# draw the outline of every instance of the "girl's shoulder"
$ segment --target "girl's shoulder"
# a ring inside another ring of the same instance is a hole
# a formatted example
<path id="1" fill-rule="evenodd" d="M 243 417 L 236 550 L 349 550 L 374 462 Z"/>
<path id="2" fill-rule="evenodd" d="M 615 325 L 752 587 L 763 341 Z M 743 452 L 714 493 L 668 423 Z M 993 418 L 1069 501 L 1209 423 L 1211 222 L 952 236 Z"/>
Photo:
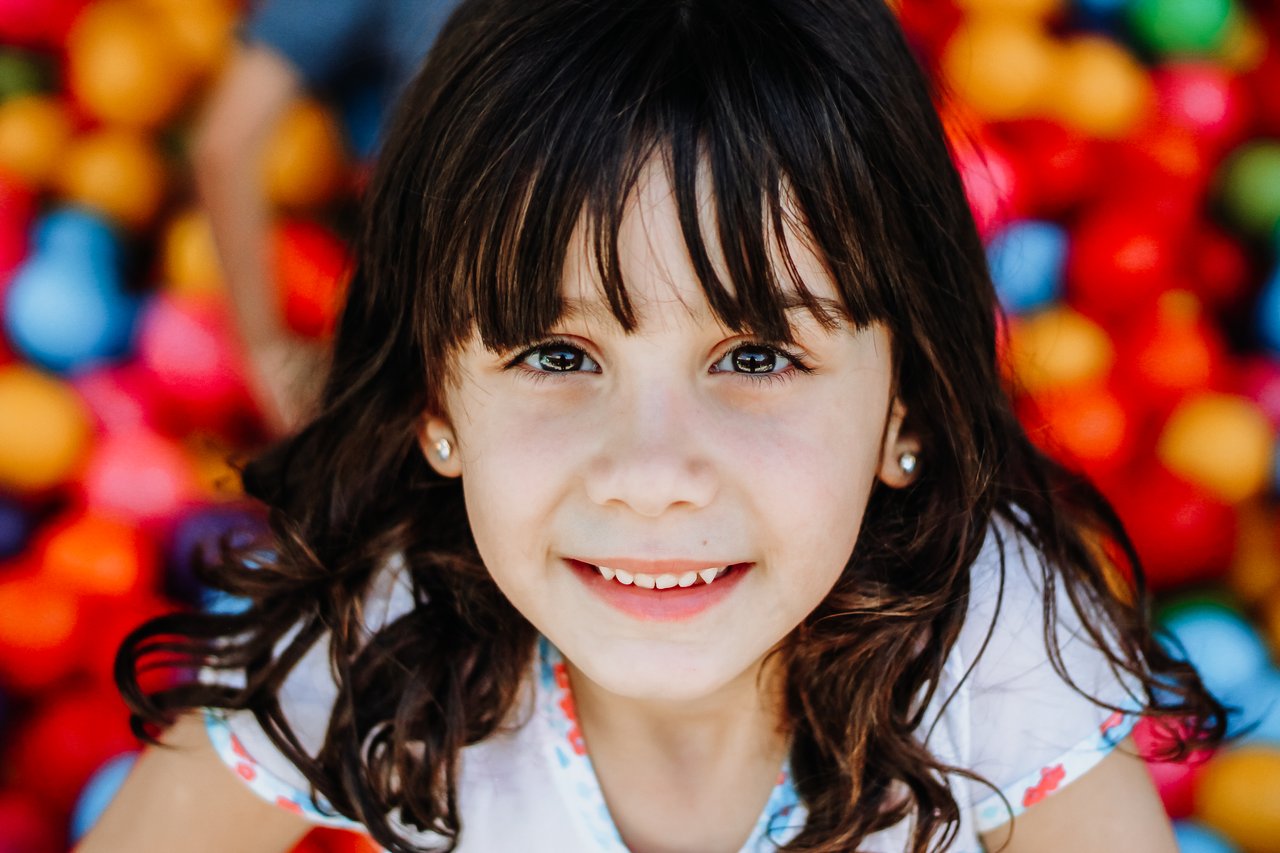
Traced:
<path id="1" fill-rule="evenodd" d="M 1100 618 L 1098 613 L 1078 613 L 1056 571 L 1032 541 L 1008 519 L 995 517 L 980 554 L 970 569 L 970 593 L 965 621 L 946 663 L 935 699 L 934 727 L 942 730 L 951 742 L 957 764 L 986 778 L 994 788 L 967 783 L 978 832 L 995 827 L 1011 817 L 1000 795 L 1007 799 L 1014 815 L 1063 787 L 1098 763 L 1127 736 L 1144 704 L 1086 628 L 1085 621 Z"/>

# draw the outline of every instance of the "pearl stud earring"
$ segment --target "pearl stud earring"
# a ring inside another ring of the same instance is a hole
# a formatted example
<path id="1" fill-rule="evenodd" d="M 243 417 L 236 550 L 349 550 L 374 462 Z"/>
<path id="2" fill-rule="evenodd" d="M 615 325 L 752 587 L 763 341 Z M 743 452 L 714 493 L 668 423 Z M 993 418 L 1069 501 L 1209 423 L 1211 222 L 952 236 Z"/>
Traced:
<path id="1" fill-rule="evenodd" d="M 453 449 L 451 442 L 446 438 L 440 438 L 434 442 L 433 448 L 440 461 L 448 461 L 452 455 Z"/>
<path id="2" fill-rule="evenodd" d="M 898 463 L 900 468 L 903 473 L 907 475 L 913 474 L 917 467 L 918 461 L 916 454 L 910 451 L 905 451 L 899 455 Z"/>

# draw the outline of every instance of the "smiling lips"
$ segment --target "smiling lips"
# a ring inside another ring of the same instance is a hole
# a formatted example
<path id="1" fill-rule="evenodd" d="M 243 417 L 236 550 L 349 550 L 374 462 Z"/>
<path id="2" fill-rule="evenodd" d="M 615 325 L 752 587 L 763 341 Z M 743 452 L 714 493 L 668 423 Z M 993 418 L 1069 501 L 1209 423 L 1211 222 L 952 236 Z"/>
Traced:
<path id="1" fill-rule="evenodd" d="M 589 560 L 569 559 L 565 560 L 588 588 L 610 605 L 633 617 L 646 620 L 669 621 L 691 618 L 724 598 L 751 567 L 752 563 L 730 563 L 718 566 L 695 561 L 645 561 L 616 558 L 602 558 Z"/>

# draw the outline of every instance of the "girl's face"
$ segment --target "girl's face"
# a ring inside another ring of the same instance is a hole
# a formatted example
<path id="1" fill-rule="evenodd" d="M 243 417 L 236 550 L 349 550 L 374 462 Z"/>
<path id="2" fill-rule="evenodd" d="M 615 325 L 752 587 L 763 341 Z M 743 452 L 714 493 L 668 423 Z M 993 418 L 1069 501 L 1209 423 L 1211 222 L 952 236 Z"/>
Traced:
<path id="1" fill-rule="evenodd" d="M 649 700 L 688 701 L 709 695 L 750 670 L 824 599 L 850 558 L 874 480 L 905 485 L 896 458 L 914 442 L 898 433 L 904 410 L 891 397 L 890 341 L 884 327 L 826 329 L 803 308 L 794 309 L 795 344 L 782 345 L 731 332 L 715 320 L 690 266 L 664 171 L 653 166 L 645 172 L 619 233 L 622 271 L 639 318 L 638 332 L 624 333 L 604 302 L 583 240 L 569 258 L 563 294 L 573 310 L 555 326 L 551 340 L 518 352 L 494 354 L 473 338 L 458 355 L 457 379 L 445 396 L 446 417 L 429 417 L 422 438 L 428 459 L 442 474 L 461 477 L 470 524 L 481 555 L 502 592 L 587 678 L 616 695 Z M 806 288 L 821 299 L 839 300 L 833 282 L 797 233 L 788 246 Z M 442 461 L 432 444 L 446 436 L 455 450 Z M 709 584 L 697 573 L 727 568 Z"/>

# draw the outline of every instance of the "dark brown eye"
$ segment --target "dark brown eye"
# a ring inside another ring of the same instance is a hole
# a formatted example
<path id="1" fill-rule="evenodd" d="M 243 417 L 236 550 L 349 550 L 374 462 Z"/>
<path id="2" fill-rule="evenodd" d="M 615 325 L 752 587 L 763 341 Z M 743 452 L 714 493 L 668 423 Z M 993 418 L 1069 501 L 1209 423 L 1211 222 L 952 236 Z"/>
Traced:
<path id="1" fill-rule="evenodd" d="M 767 373 L 773 371 L 778 365 L 778 354 L 773 350 L 767 347 L 755 345 L 748 345 L 735 349 L 731 354 L 732 367 L 736 372 L 747 373 Z"/>
<path id="2" fill-rule="evenodd" d="M 552 372 L 566 372 L 580 369 L 583 362 L 584 355 L 581 351 L 560 345 L 542 348 L 537 354 L 538 364 L 541 369 Z"/>

